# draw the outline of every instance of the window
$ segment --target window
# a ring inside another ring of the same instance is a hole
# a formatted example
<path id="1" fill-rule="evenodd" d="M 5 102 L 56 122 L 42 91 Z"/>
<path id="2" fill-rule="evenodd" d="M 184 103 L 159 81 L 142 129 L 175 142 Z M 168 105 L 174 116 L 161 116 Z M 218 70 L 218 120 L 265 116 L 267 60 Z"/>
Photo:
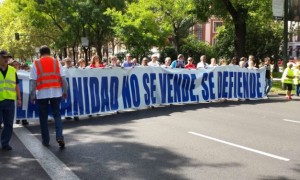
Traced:
<path id="1" fill-rule="evenodd" d="M 300 57 L 300 46 L 297 46 L 296 49 L 296 56 L 298 60 Z"/>
<path id="2" fill-rule="evenodd" d="M 215 21 L 217 22 L 213 22 L 213 33 L 217 33 L 217 28 L 223 25 L 223 22 L 221 22 Z"/>
<path id="3" fill-rule="evenodd" d="M 217 39 L 215 38 L 213 38 L 213 42 L 212 45 L 215 45 L 217 41 Z"/>
<path id="4" fill-rule="evenodd" d="M 197 36 L 198 40 L 202 41 L 203 29 L 202 24 L 197 24 Z"/>

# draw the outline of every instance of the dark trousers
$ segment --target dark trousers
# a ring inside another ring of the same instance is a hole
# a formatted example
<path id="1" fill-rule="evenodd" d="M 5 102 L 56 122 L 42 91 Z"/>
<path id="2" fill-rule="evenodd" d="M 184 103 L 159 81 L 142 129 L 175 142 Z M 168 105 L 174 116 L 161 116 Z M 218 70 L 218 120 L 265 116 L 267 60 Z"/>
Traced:
<path id="1" fill-rule="evenodd" d="M 59 96 L 58 98 L 54 98 L 40 99 L 37 100 L 39 112 L 39 116 L 40 124 L 42 139 L 43 143 L 48 144 L 49 144 L 50 140 L 48 125 L 48 110 L 49 104 L 52 109 L 53 117 L 55 121 L 56 135 L 56 140 L 62 139 L 63 141 L 63 136 L 62 123 L 60 109 L 60 105 L 61 99 Z"/>
<path id="2" fill-rule="evenodd" d="M 0 101 L 0 119 L 1 117 L 4 125 L 1 136 L 1 143 L 2 147 L 8 146 L 12 135 L 13 129 L 13 124 L 15 112 L 15 101 L 11 100 L 2 100 L 4 101 Z"/>

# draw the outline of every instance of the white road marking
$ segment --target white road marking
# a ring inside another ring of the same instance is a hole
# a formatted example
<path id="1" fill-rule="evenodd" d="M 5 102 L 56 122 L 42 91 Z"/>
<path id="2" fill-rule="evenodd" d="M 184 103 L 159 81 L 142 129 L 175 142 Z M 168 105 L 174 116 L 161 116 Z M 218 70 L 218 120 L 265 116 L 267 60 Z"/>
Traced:
<path id="1" fill-rule="evenodd" d="M 232 143 L 218 139 L 211 137 L 201 134 L 193 132 L 188 132 L 191 134 L 201 137 L 211 140 L 225 144 L 236 147 L 242 149 L 253 152 L 263 155 L 277 159 L 284 161 L 290 161 L 290 159 L 289 159 L 275 155 L 261 151 L 250 148 L 243 146 Z"/>
<path id="2" fill-rule="evenodd" d="M 300 124 L 300 121 L 291 120 L 287 119 L 283 119 L 283 121 L 289 122 L 298 123 Z"/>
<path id="3" fill-rule="evenodd" d="M 41 142 L 28 130 L 26 128 L 19 125 L 14 128 L 14 132 L 16 135 L 25 146 L 31 153 L 33 156 L 39 163 L 47 173 L 53 180 L 59 179 L 68 180 L 79 180 L 79 177 L 74 174 L 70 169 L 52 153 L 48 148 L 43 146 Z"/>

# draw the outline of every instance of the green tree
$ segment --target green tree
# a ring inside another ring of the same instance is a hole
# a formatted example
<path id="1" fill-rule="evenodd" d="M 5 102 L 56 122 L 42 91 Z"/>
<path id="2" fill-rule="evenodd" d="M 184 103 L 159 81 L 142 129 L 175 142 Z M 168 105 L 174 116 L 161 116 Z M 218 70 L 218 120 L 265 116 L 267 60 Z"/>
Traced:
<path id="1" fill-rule="evenodd" d="M 237 1 L 231 0 L 193 0 L 196 7 L 196 13 L 201 20 L 206 20 L 210 17 L 214 15 L 221 18 L 225 21 L 233 23 L 234 29 L 234 48 L 236 57 L 241 57 L 246 55 L 247 33 L 247 22 L 251 14 L 256 12 L 260 6 L 266 6 L 267 3 L 271 8 L 270 0 L 241 0 Z"/>
<path id="2" fill-rule="evenodd" d="M 152 46 L 164 47 L 168 42 L 168 40 L 174 44 L 177 54 L 189 33 L 189 28 L 194 24 L 193 19 L 193 8 L 191 0 L 167 0 L 163 1 L 157 0 L 140 0 L 140 1 L 128 4 L 126 11 L 117 11 L 113 9 L 106 12 L 114 17 L 115 23 L 113 28 L 117 35 L 131 51 L 137 51 L 141 54 L 145 54 Z"/>
<path id="3" fill-rule="evenodd" d="M 218 56 L 230 57 L 235 56 L 239 58 L 248 54 L 252 54 L 262 58 L 263 55 L 277 54 L 281 40 L 282 24 L 274 22 L 271 8 L 272 4 L 272 0 L 241 0 L 237 1 L 229 0 L 211 0 L 194 0 L 196 7 L 196 12 L 198 19 L 205 20 L 213 15 L 224 20 L 224 27 L 220 29 L 217 38 L 217 43 L 215 48 L 218 49 Z"/>

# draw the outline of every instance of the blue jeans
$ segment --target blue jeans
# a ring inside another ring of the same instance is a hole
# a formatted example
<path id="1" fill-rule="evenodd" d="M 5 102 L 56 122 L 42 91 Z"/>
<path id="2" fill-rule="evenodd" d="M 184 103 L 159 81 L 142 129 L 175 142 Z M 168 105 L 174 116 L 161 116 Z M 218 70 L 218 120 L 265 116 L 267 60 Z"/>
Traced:
<path id="1" fill-rule="evenodd" d="M 272 80 L 270 79 L 266 79 L 265 82 L 266 82 L 265 87 L 265 95 L 267 95 L 269 93 L 272 86 Z"/>
<path id="2" fill-rule="evenodd" d="M 1 143 L 2 147 L 9 146 L 9 142 L 11 138 L 13 130 L 13 124 L 15 112 L 15 101 L 11 100 L 2 100 L 4 101 L 0 101 L 0 117 L 2 118 L 4 126 L 1 136 Z"/>
<path id="3" fill-rule="evenodd" d="M 299 96 L 300 92 L 300 84 L 296 85 L 295 86 L 296 96 Z"/>
<path id="4" fill-rule="evenodd" d="M 49 144 L 50 140 L 48 125 L 48 116 L 49 102 L 52 109 L 53 115 L 53 117 L 55 121 L 56 136 L 56 140 L 62 139 L 63 141 L 63 136 L 62 123 L 60 109 L 60 105 L 61 99 L 59 96 L 58 98 L 54 98 L 40 99 L 37 100 L 39 112 L 40 127 L 41 129 L 42 140 L 44 144 Z"/>

